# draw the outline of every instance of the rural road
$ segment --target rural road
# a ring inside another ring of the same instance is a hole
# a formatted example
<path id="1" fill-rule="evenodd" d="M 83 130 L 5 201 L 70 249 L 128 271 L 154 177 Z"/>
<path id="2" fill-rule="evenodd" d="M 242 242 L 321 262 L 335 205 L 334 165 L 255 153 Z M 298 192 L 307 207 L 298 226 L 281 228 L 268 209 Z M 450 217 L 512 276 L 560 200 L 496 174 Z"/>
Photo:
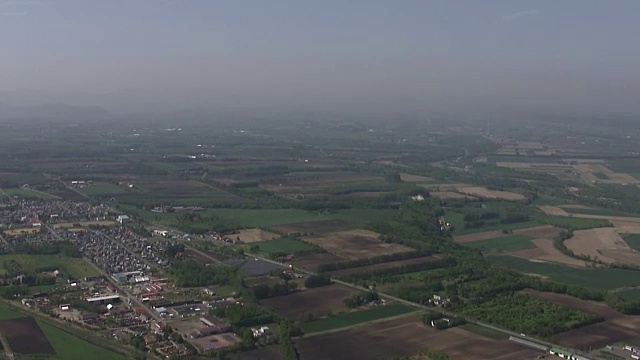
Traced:
<path id="1" fill-rule="evenodd" d="M 430 311 L 438 311 L 444 315 L 452 317 L 457 315 L 459 315 L 445 310 L 416 303 L 384 293 L 378 292 L 379 296 L 387 300 L 392 300 L 407 305 Z M 522 338 L 521 334 L 472 319 L 467 319 L 468 322 L 511 336 Z M 332 278 L 331 280 L 335 283 L 366 292 L 371 290 L 366 288 L 347 282 Z M 528 336 L 525 336 L 527 340 L 535 342 L 551 347 L 560 347 L 562 346 Z M 260 256 L 255 254 L 246 253 L 246 255 L 252 257 L 277 265 L 284 266 L 280 263 Z M 308 275 L 315 275 L 315 273 L 297 268 L 295 268 L 294 271 Z M 311 334 L 312 337 L 315 334 Z"/>

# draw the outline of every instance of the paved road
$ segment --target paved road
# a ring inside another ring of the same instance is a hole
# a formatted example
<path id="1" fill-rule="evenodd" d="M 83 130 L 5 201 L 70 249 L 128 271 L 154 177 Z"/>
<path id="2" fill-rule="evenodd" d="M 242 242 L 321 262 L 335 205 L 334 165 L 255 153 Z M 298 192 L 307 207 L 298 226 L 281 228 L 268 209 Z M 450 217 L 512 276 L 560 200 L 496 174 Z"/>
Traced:
<path id="1" fill-rule="evenodd" d="M 441 309 L 423 305 L 400 298 L 389 294 L 378 292 L 381 297 L 387 300 L 392 300 L 396 302 L 415 307 L 425 310 L 442 312 L 441 313 L 450 317 L 458 315 L 454 313 Z M 494 330 L 510 336 L 513 336 L 522 338 L 521 334 L 472 319 L 468 319 L 468 322 L 476 324 L 480 326 Z M 370 289 L 351 283 L 332 278 L 331 280 L 335 283 L 363 291 L 369 291 Z M 544 345 L 552 347 L 561 347 L 561 346 L 538 339 L 532 337 L 526 336 L 527 340 L 537 342 Z M 246 253 L 247 256 L 254 257 L 273 264 L 282 265 L 281 263 L 255 254 Z M 303 269 L 295 268 L 296 272 L 308 275 L 314 275 L 315 273 Z"/>

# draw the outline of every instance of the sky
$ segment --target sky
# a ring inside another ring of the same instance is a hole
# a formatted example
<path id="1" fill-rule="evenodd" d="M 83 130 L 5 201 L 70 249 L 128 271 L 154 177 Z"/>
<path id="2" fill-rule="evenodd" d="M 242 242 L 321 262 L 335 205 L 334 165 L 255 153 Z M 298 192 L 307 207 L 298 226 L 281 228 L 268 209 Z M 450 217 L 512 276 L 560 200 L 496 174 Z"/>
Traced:
<path id="1" fill-rule="evenodd" d="M 640 20 L 640 1 L 544 0 L 527 1 L 393 0 L 268 0 L 133 0 L 0 0 L 0 103 L 23 105 L 54 103 L 102 106 L 115 111 L 144 111 L 150 109 L 194 108 L 215 111 L 222 109 L 254 109 L 259 111 L 412 112 L 445 111 L 451 109 L 504 109 L 513 107 L 606 112 L 640 113 Z"/>

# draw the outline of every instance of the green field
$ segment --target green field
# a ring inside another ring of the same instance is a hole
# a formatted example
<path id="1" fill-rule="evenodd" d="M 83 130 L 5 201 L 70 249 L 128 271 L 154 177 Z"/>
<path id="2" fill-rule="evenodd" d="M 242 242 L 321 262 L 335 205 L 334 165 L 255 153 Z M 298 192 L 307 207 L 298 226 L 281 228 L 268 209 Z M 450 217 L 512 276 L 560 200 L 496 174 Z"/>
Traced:
<path id="1" fill-rule="evenodd" d="M 603 227 L 608 227 L 612 226 L 608 220 L 602 219 L 593 219 L 573 217 L 553 216 L 546 215 L 542 215 L 537 218 L 541 223 L 553 225 L 569 229 L 575 230 L 596 228 Z"/>
<path id="2" fill-rule="evenodd" d="M 95 183 L 91 185 L 79 190 L 81 192 L 89 196 L 104 196 L 115 195 L 130 192 L 137 192 L 136 188 L 131 189 L 125 186 L 120 186 L 115 184 L 109 183 Z"/>
<path id="3" fill-rule="evenodd" d="M 455 235 L 461 235 L 488 231 L 508 229 L 509 230 L 514 230 L 528 228 L 537 226 L 541 225 L 539 221 L 533 220 L 519 223 L 507 224 L 499 224 L 477 228 L 469 229 L 464 229 L 464 216 L 462 213 L 451 211 L 446 214 L 446 221 L 454 225 L 455 229 Z"/>
<path id="4" fill-rule="evenodd" d="M 593 172 L 593 175 L 597 178 L 601 180 L 608 180 L 609 178 L 605 173 L 599 172 Z"/>
<path id="5" fill-rule="evenodd" d="M 524 234 L 514 234 L 491 239 L 469 242 L 463 244 L 466 246 L 483 249 L 483 250 L 506 251 L 512 251 L 532 248 L 536 246 L 531 241 L 532 237 Z"/>
<path id="6" fill-rule="evenodd" d="M 57 255 L 42 255 L 20 254 L 12 254 L 10 255 L 0 255 L 0 275 L 4 275 L 6 273 L 6 269 L 4 269 L 4 263 L 9 260 L 14 260 L 26 270 L 34 272 L 39 268 L 46 267 L 57 267 L 63 274 L 63 276 L 68 277 L 79 278 L 87 276 L 96 276 L 100 274 L 81 258 L 74 258 Z"/>
<path id="7" fill-rule="evenodd" d="M 301 326 L 305 334 L 325 331 L 337 329 L 377 320 L 409 313 L 417 310 L 416 308 L 401 304 L 392 304 L 394 305 L 383 306 L 370 309 L 340 314 L 335 316 L 303 323 Z"/>
<path id="8" fill-rule="evenodd" d="M 609 290 L 626 287 L 640 286 L 640 271 L 617 269 L 582 269 L 554 263 L 546 262 L 536 262 L 513 256 L 502 255 L 500 256 L 489 256 L 486 258 L 495 263 L 512 268 L 517 271 L 528 274 L 537 274 L 558 282 L 570 285 L 574 285 L 601 290 Z"/>
<path id="9" fill-rule="evenodd" d="M 71 360 L 83 360 L 87 359 L 106 360 L 116 360 L 120 359 L 124 360 L 129 358 L 125 356 L 94 345 L 48 323 L 43 321 L 37 321 L 57 354 L 58 359 Z"/>
<path id="10" fill-rule="evenodd" d="M 616 294 L 625 299 L 633 301 L 640 301 L 640 289 L 631 289 L 629 290 L 625 290 L 617 292 L 616 293 Z"/>
<path id="11" fill-rule="evenodd" d="M 36 318 L 37 322 L 54 349 L 57 355 L 45 358 L 50 359 L 73 360 L 95 359 L 104 360 L 126 360 L 128 357 L 111 351 L 107 349 L 97 346 L 77 337 L 53 324 L 48 321 Z M 0 320 L 8 320 L 26 317 L 29 315 L 18 311 L 5 303 L 0 302 Z M 17 358 L 34 358 L 34 356 L 21 355 L 17 354 Z M 103 342 L 105 339 L 100 338 L 95 341 Z M 36 355 L 35 358 L 41 358 Z M 90 335 L 96 336 L 94 333 Z"/>
<path id="12" fill-rule="evenodd" d="M 20 188 L 2 188 L 2 192 L 6 193 L 9 196 L 16 196 L 21 198 L 30 199 L 38 199 L 47 200 L 58 199 L 58 197 L 48 194 L 40 192 L 33 191 L 28 189 Z"/>
<path id="13" fill-rule="evenodd" d="M 602 216 L 615 216 L 636 217 L 640 217 L 640 215 L 612 209 L 600 208 L 562 208 L 567 212 L 573 214 L 599 215 Z"/>
<path id="14" fill-rule="evenodd" d="M 312 251 L 317 249 L 317 248 L 302 241 L 291 238 L 279 238 L 281 239 L 270 240 L 251 244 L 254 246 L 258 246 L 260 252 L 268 254 L 283 253 L 295 253 L 305 251 Z"/>
<path id="15" fill-rule="evenodd" d="M 640 234 L 620 234 L 621 236 L 631 249 L 640 250 Z"/>

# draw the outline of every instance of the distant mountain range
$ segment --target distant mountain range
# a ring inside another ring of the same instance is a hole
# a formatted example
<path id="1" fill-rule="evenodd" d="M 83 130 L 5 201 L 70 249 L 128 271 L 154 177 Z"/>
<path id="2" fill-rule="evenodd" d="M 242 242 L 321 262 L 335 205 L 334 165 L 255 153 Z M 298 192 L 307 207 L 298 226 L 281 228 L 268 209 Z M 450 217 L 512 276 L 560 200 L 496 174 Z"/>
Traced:
<path id="1" fill-rule="evenodd" d="M 79 121 L 99 121 L 113 119 L 115 116 L 105 109 L 94 106 L 76 106 L 64 104 L 47 104 L 36 106 L 18 106 L 0 103 L 0 119 L 7 120 L 21 120 L 58 121 L 68 121 L 72 122 Z"/>

